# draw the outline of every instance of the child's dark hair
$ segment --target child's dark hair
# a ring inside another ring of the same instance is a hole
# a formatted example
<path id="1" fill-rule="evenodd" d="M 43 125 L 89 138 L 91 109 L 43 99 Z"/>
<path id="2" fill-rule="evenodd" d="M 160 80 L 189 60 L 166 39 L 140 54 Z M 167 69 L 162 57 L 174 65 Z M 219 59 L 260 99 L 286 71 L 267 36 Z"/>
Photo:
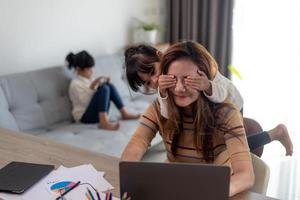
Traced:
<path id="1" fill-rule="evenodd" d="M 66 56 L 66 60 L 68 63 L 67 67 L 70 69 L 78 67 L 81 69 L 90 68 L 94 66 L 95 65 L 94 58 L 86 51 L 84 50 L 76 54 L 70 53 Z"/>
<path id="2" fill-rule="evenodd" d="M 142 44 L 141 45 L 133 46 L 127 48 L 125 52 L 125 62 L 126 74 L 129 85 L 133 91 L 138 91 L 139 87 L 143 85 L 144 83 L 145 82 L 140 79 L 138 72 L 142 73 L 149 74 L 153 73 L 154 69 L 154 63 L 156 62 L 160 62 L 160 59 L 157 53 L 157 49 L 151 46 Z"/>

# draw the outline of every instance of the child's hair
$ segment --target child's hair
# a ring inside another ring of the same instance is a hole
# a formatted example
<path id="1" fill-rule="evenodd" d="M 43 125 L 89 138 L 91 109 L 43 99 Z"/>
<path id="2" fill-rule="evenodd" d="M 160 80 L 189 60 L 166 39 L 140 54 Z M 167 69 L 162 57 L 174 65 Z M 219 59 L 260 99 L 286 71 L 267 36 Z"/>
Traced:
<path id="1" fill-rule="evenodd" d="M 70 69 L 78 67 L 81 69 L 90 68 L 94 66 L 95 65 L 94 58 L 86 51 L 84 50 L 76 54 L 72 53 L 72 52 L 67 55 L 65 60 L 66 60 L 68 64 L 67 67 Z"/>
<path id="2" fill-rule="evenodd" d="M 127 48 L 125 52 L 125 66 L 126 74 L 129 85 L 133 91 L 138 91 L 139 87 L 140 87 L 145 83 L 140 78 L 138 74 L 139 72 L 151 75 L 153 75 L 154 69 L 154 63 L 159 62 L 160 62 L 160 59 L 157 53 L 157 49 L 153 48 L 152 46 L 141 44 L 142 45 L 132 46 Z"/>

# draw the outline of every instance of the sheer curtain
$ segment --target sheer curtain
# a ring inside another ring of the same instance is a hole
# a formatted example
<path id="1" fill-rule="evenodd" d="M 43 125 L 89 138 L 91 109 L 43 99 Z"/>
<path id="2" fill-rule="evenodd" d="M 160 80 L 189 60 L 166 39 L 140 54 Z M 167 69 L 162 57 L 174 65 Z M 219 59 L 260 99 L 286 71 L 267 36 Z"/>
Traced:
<path id="1" fill-rule="evenodd" d="M 291 159 L 296 159 L 300 157 L 299 151 L 300 141 L 300 53 L 300 0 L 236 0 L 235 3 L 233 25 L 233 66 L 239 71 L 243 78 L 242 81 L 233 75 L 232 78 L 234 83 L 240 90 L 245 100 L 244 109 L 244 115 L 248 117 L 252 117 L 260 122 L 265 130 L 269 130 L 279 123 L 283 123 L 287 125 L 289 131 L 293 138 L 295 154 Z M 272 176 L 272 167 L 268 194 L 281 199 L 300 199 L 299 185 L 300 177 L 300 161 L 297 161 L 298 165 L 298 169 L 294 168 L 294 175 L 290 166 L 284 169 L 283 164 L 279 170 L 283 175 L 280 180 Z M 275 147 L 270 145 L 266 148 L 273 148 L 269 153 L 265 150 L 263 158 L 268 159 L 285 153 L 284 149 L 279 145 Z M 292 188 L 286 182 L 293 180 Z M 281 159 L 288 159 L 282 155 Z M 282 180 L 291 178 L 285 182 Z"/>
<path id="2" fill-rule="evenodd" d="M 234 83 L 238 86 L 242 93 L 245 100 L 245 106 L 244 111 L 246 115 L 255 116 L 256 119 L 263 122 L 267 126 L 271 125 L 277 121 L 286 121 L 291 122 L 298 118 L 299 113 L 300 93 L 300 20 L 300 0 L 247 0 L 245 1 L 236 1 L 234 11 L 233 38 L 233 64 L 243 76 L 242 80 L 237 79 L 237 77 L 233 76 Z"/>

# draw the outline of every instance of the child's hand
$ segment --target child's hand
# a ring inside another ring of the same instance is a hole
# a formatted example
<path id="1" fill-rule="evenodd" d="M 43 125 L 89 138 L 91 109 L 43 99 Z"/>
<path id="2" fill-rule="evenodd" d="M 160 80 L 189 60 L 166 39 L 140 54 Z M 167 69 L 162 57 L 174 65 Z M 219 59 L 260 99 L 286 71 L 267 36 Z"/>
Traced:
<path id="1" fill-rule="evenodd" d="M 168 96 L 167 95 L 167 89 L 171 87 L 175 87 L 176 81 L 176 80 L 173 75 L 160 75 L 158 81 L 159 91 L 162 97 Z"/>
<path id="2" fill-rule="evenodd" d="M 101 77 L 97 77 L 99 78 L 94 79 L 90 86 L 91 89 L 94 90 L 101 84 Z"/>
<path id="3" fill-rule="evenodd" d="M 111 77 L 107 76 L 104 77 L 107 83 L 110 83 L 111 79 Z"/>
<path id="4" fill-rule="evenodd" d="M 199 91 L 203 91 L 207 93 L 209 95 L 211 95 L 211 84 L 205 73 L 199 70 L 196 72 L 199 74 L 195 75 L 189 76 L 185 79 L 185 84 L 190 87 Z"/>

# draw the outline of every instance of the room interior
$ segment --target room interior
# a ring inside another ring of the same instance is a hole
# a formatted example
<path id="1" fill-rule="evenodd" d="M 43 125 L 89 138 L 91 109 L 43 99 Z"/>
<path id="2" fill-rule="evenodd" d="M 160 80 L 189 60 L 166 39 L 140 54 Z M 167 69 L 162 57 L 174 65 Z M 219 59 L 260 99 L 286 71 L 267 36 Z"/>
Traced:
<path id="1" fill-rule="evenodd" d="M 184 39 L 192 39 L 203 44 L 218 61 L 222 73 L 230 78 L 243 95 L 244 101 L 244 116 L 255 119 L 265 131 L 282 122 L 287 126 L 294 145 L 294 156 L 285 156 L 285 150 L 277 141 L 265 146 L 261 159 L 269 166 L 270 174 L 266 195 L 279 199 L 292 200 L 300 198 L 300 177 L 299 173 L 300 159 L 299 149 L 300 139 L 297 115 L 300 111 L 298 89 L 299 79 L 300 31 L 299 19 L 300 15 L 300 3 L 296 0 L 269 0 L 225 1 L 189 0 L 185 2 L 178 0 L 89 0 L 85 1 L 57 0 L 29 0 L 25 1 L 9 0 L 0 0 L 0 61 L 0 99 L 7 99 L 6 103 L 0 102 L 0 128 L 7 128 L 72 145 L 97 152 L 119 157 L 130 138 L 138 121 L 122 122 L 120 131 L 113 135 L 108 131 L 100 131 L 93 125 L 88 125 L 83 129 L 78 125 L 64 123 L 70 119 L 68 100 L 61 100 L 60 93 L 54 90 L 61 87 L 66 92 L 69 78 L 73 76 L 72 72 L 65 70 L 65 56 L 70 52 L 76 52 L 85 49 L 95 56 L 97 65 L 97 73 L 111 76 L 121 90 L 126 102 L 133 111 L 142 112 L 155 97 L 148 97 L 131 91 L 127 84 L 123 68 L 124 61 L 123 54 L 126 47 L 139 43 L 148 43 L 162 50 L 166 50 L 171 43 Z M 161 144 L 161 140 L 158 136 L 153 142 L 153 147 L 145 157 L 145 161 L 160 161 L 166 159 Z M 51 117 L 41 120 L 39 115 L 28 117 L 31 110 L 23 110 L 27 106 L 22 102 L 34 102 L 35 106 L 31 109 L 47 109 L 43 113 L 50 113 Z M 62 108 L 66 113 L 59 115 L 51 113 L 51 106 L 58 102 L 62 102 L 55 112 Z M 28 82 L 33 93 L 22 92 L 22 86 L 26 87 Z M 111 113 L 112 120 L 119 117 L 114 106 Z M 229 70 L 228 65 L 233 65 L 241 77 Z M 43 88 L 54 93 L 45 94 L 41 92 Z M 41 91 L 33 91 L 41 86 Z M 17 101 L 13 100 L 13 97 L 21 98 Z M 103 142 L 95 144 L 95 139 Z M 88 132 L 90 139 L 84 136 Z M 59 77 L 61 72 L 65 77 Z M 155 33 L 148 34 L 154 29 Z M 11 108 L 9 104 L 16 105 Z"/>

